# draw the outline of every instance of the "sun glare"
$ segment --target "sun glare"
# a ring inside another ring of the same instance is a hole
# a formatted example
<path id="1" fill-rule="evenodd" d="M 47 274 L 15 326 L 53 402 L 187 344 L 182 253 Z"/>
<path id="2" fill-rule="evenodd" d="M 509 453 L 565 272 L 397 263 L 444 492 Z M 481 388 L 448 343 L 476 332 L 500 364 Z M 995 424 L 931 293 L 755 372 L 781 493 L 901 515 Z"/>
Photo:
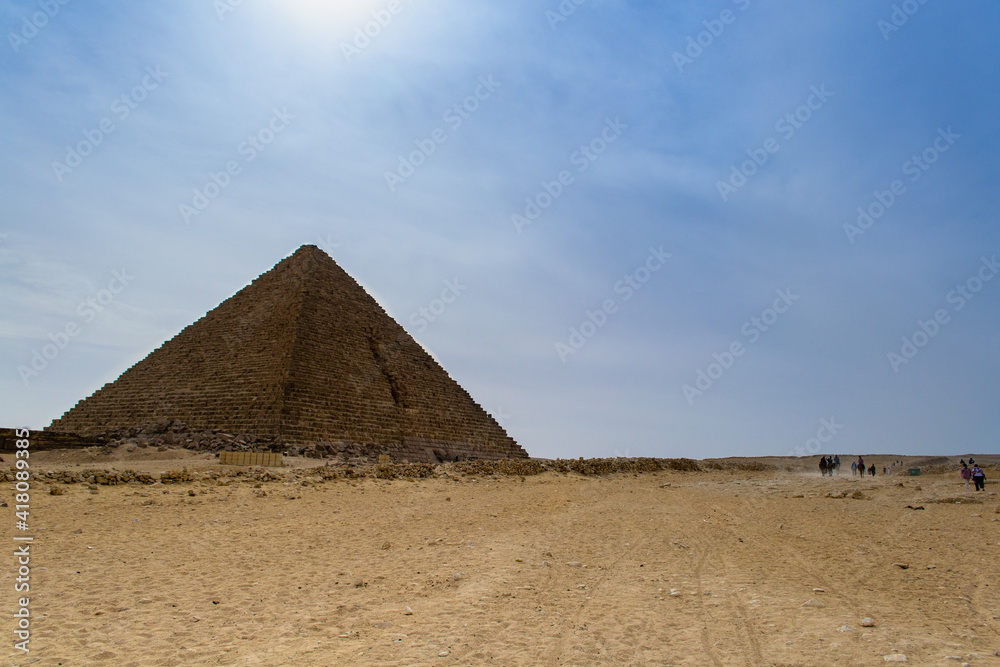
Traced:
<path id="1" fill-rule="evenodd" d="M 296 21 L 309 26 L 326 28 L 333 24 L 350 24 L 357 23 L 371 17 L 371 13 L 378 10 L 382 4 L 376 0 L 275 0 L 274 5 Z"/>

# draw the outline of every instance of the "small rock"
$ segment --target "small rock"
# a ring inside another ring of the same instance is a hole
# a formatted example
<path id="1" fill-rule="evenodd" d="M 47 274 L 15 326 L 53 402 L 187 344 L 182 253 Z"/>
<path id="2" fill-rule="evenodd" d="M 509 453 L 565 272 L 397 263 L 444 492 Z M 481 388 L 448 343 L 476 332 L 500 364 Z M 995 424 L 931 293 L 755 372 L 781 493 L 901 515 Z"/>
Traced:
<path id="1" fill-rule="evenodd" d="M 391 544 L 389 541 L 385 541 L 381 546 L 380 549 L 383 550 L 390 550 L 391 548 Z"/>
<path id="2" fill-rule="evenodd" d="M 407 606 L 405 606 L 403 614 L 406 615 L 413 615 L 413 611 L 411 607 Z"/>
<path id="3" fill-rule="evenodd" d="M 447 650 L 441 650 L 438 655 L 442 657 L 448 656 L 450 652 Z"/>
<path id="4" fill-rule="evenodd" d="M 875 624 L 874 620 L 870 617 L 865 617 L 861 622 L 861 626 L 864 627 L 873 627 L 876 625 Z"/>
<path id="5" fill-rule="evenodd" d="M 825 589 L 816 587 L 818 588 L 813 588 L 812 591 L 817 593 L 821 593 L 825 592 Z"/>
<path id="6" fill-rule="evenodd" d="M 582 563 L 578 561 L 573 561 L 565 563 L 568 566 L 577 568 L 582 567 Z"/>
<path id="7" fill-rule="evenodd" d="M 357 588 L 366 587 L 367 583 L 360 577 L 354 577 L 352 584 Z"/>
<path id="8" fill-rule="evenodd" d="M 55 496 L 60 495 L 64 495 L 65 491 L 60 487 L 54 486 L 49 488 L 49 494 Z"/>
<path id="9" fill-rule="evenodd" d="M 885 662 L 907 662 L 907 657 L 903 654 L 892 654 L 884 656 Z"/>
<path id="10" fill-rule="evenodd" d="M 899 568 L 904 570 L 909 568 L 909 564 L 907 563 L 893 563 L 892 565 Z"/>
<path id="11" fill-rule="evenodd" d="M 188 492 L 188 495 L 193 497 L 197 495 L 194 489 L 190 489 Z"/>
<path id="12" fill-rule="evenodd" d="M 819 609 L 825 607 L 825 604 L 819 601 L 814 599 L 810 599 L 805 602 L 800 606 L 804 607 L 815 608 Z"/>
<path id="13" fill-rule="evenodd" d="M 463 578 L 463 574 L 459 572 L 458 572 L 453 575 L 453 579 L 454 581 L 458 581 L 462 579 Z"/>
<path id="14" fill-rule="evenodd" d="M 73 532 L 73 534 L 82 534 L 83 531 L 80 527 Z"/>
<path id="15" fill-rule="evenodd" d="M 848 625 L 843 625 L 836 629 L 840 632 L 848 632 L 854 630 L 852 629 L 855 629 Z"/>

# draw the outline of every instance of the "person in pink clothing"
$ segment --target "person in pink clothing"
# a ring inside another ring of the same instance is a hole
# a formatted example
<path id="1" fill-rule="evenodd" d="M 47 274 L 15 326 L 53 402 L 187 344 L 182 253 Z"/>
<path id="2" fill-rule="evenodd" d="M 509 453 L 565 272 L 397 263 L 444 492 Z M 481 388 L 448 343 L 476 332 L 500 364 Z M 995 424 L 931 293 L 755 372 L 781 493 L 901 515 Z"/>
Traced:
<path id="1" fill-rule="evenodd" d="M 970 489 L 969 488 L 969 483 L 972 476 L 972 471 L 968 467 L 963 460 L 960 474 L 965 483 L 966 490 Z"/>

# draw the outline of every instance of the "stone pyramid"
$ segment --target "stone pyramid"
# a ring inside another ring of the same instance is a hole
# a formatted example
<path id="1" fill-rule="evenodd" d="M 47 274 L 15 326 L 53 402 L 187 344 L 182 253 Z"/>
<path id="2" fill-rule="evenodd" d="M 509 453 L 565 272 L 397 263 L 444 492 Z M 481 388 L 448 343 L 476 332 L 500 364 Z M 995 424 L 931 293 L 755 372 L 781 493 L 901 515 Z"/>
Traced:
<path id="1" fill-rule="evenodd" d="M 193 429 L 216 429 L 235 434 L 250 434 L 286 447 L 349 441 L 392 455 L 393 460 L 435 461 L 480 458 L 527 457 L 526 453 L 366 291 L 319 248 L 307 244 L 282 261 L 105 386 L 54 421 L 47 430 L 91 435 L 170 418 L 181 420 Z"/>

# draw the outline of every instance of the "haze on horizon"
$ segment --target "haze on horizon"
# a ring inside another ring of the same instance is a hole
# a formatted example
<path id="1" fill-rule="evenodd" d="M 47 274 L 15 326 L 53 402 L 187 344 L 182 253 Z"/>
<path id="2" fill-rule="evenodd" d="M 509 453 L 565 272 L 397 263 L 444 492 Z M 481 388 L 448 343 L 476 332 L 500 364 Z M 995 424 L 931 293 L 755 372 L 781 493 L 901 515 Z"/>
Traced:
<path id="1" fill-rule="evenodd" d="M 182 1 L 163 6 L 0 0 L 0 118 L 4 127 L 0 167 L 0 425 L 41 428 L 303 245 L 317 244 L 363 285 L 532 456 L 749 456 L 867 452 L 910 454 L 999 453 L 1000 234 L 998 230 L 1000 5 L 980 0 L 957 6 L 926 0 L 766 4 L 757 0 L 663 3 L 617 0 L 421 4 L 407 0 L 324 3 L 306 0 Z"/>

